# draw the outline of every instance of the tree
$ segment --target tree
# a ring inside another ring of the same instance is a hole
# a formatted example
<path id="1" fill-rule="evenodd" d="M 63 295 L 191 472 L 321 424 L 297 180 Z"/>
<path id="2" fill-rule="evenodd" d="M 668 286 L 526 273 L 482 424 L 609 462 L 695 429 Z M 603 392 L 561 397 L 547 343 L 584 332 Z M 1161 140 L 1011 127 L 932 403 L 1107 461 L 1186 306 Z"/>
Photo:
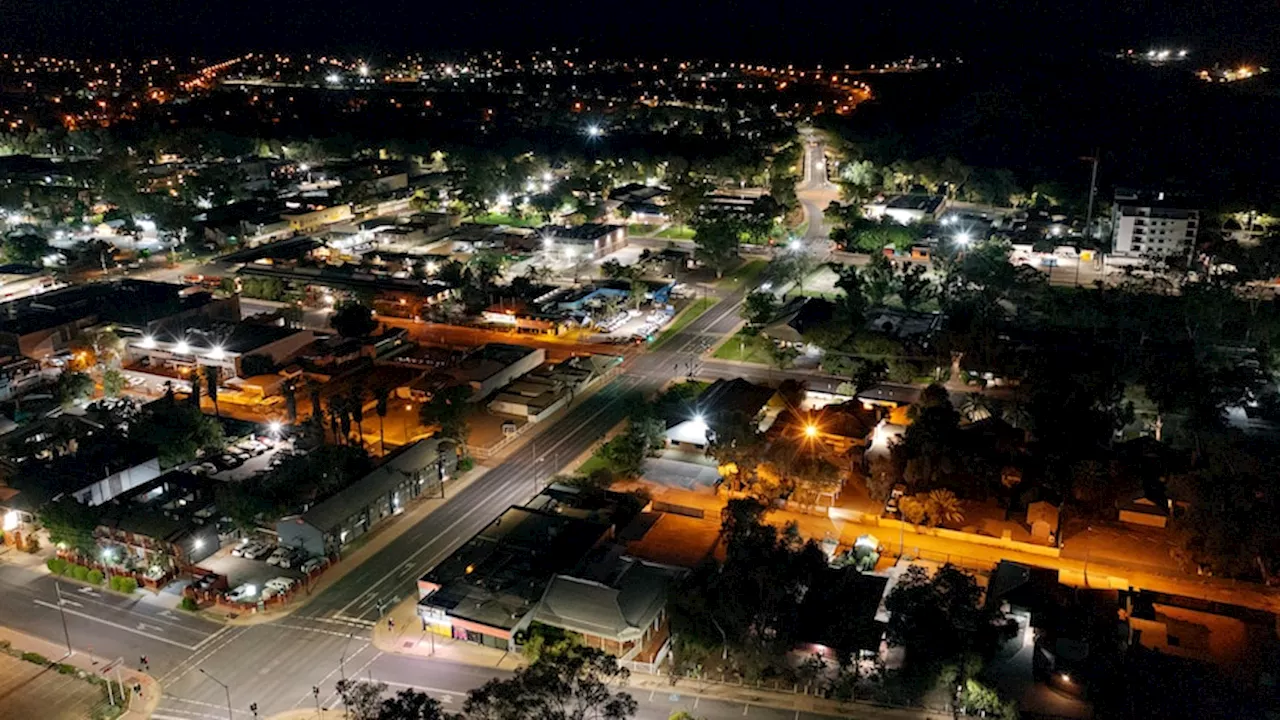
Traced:
<path id="1" fill-rule="evenodd" d="M 877 253 L 872 255 L 870 263 L 862 269 L 863 289 L 869 304 L 873 306 L 884 304 L 885 299 L 897 292 L 897 282 L 898 278 L 894 271 L 893 265 L 883 253 Z"/>
<path id="2" fill-rule="evenodd" d="M 276 369 L 276 365 L 271 356 L 264 354 L 257 353 L 243 356 L 240 360 L 240 369 L 244 376 L 248 377 L 273 374 Z"/>
<path id="3" fill-rule="evenodd" d="M 729 269 L 737 262 L 740 242 L 740 229 L 737 223 L 727 218 L 719 218 L 712 220 L 697 220 L 694 225 L 695 258 L 716 273 L 717 278 L 723 277 L 723 273 Z"/>
<path id="4" fill-rule="evenodd" d="M 31 265 L 40 265 L 44 257 L 50 254 L 51 249 L 47 240 L 39 235 L 26 233 L 13 235 L 5 239 L 0 246 L 6 260 L 11 263 Z"/>
<path id="5" fill-rule="evenodd" d="M 754 291 L 745 296 L 742 313 L 749 325 L 760 326 L 769 322 L 777 313 L 779 305 L 776 297 L 772 292 Z"/>
<path id="6" fill-rule="evenodd" d="M 64 496 L 45 505 L 38 513 L 41 523 L 48 530 L 50 541 L 59 546 L 64 546 L 86 557 L 93 557 L 96 549 L 96 541 L 93 534 L 98 525 L 98 511 L 69 496 Z"/>
<path id="7" fill-rule="evenodd" d="M 225 438 L 221 424 L 205 415 L 197 408 L 189 404 L 166 399 L 161 399 L 144 406 L 138 419 L 130 429 L 130 434 L 136 439 L 154 448 L 163 467 L 172 467 L 195 458 L 199 451 L 211 452 L 219 450 L 225 445 Z"/>
<path id="8" fill-rule="evenodd" d="M 92 396 L 95 386 L 91 377 L 85 373 L 65 370 L 58 376 L 57 387 L 57 395 L 60 402 L 64 405 L 70 405 L 83 401 Z"/>
<path id="9" fill-rule="evenodd" d="M 841 313 L 851 326 L 856 327 L 862 324 L 867 306 L 865 284 L 862 274 L 856 267 L 835 264 L 830 266 L 837 274 L 837 279 L 834 286 L 843 292 L 840 302 Z"/>
<path id="10" fill-rule="evenodd" d="M 202 367 L 205 380 L 206 387 L 215 411 L 215 416 L 220 417 L 218 398 L 218 392 L 221 376 L 221 367 L 214 365 L 206 365 Z"/>
<path id="11" fill-rule="evenodd" d="M 471 394 L 470 387 L 455 385 L 438 390 L 420 409 L 420 418 L 424 425 L 435 425 L 439 427 L 438 436 L 452 440 L 464 447 L 469 434 L 469 426 L 466 418 Z"/>
<path id="12" fill-rule="evenodd" d="M 885 600 L 885 607 L 891 614 L 885 637 L 891 646 L 905 648 L 908 663 L 933 663 L 959 658 L 969 651 L 984 654 L 994 649 L 1006 628 L 999 622 L 998 608 L 982 606 L 983 591 L 971 575 L 951 565 L 945 565 L 932 575 L 921 566 L 911 566 Z"/>
<path id="13" fill-rule="evenodd" d="M 109 368 L 103 372 L 102 379 L 103 392 L 106 397 L 110 398 L 114 398 L 118 397 L 126 385 L 126 381 L 121 371 L 115 368 Z"/>
<path id="14" fill-rule="evenodd" d="M 383 701 L 382 696 L 388 687 L 384 684 L 355 679 L 341 679 L 336 685 L 337 691 L 342 700 L 344 706 L 355 720 L 380 720 L 380 712 Z"/>
<path id="15" fill-rule="evenodd" d="M 388 413 L 391 390 L 387 387 L 382 387 L 377 390 L 375 396 L 375 411 L 379 419 L 380 441 L 380 449 L 385 455 L 385 418 Z"/>
<path id="16" fill-rule="evenodd" d="M 401 690 L 391 697 L 383 699 L 374 716 L 375 720 L 450 720 L 451 716 L 445 712 L 441 703 L 425 693 L 408 688 Z"/>
<path id="17" fill-rule="evenodd" d="M 963 521 L 964 517 L 960 501 L 952 490 L 942 489 L 937 489 L 929 492 L 925 498 L 924 503 L 930 524 L 934 526 L 945 524 L 957 524 Z"/>
<path id="18" fill-rule="evenodd" d="M 921 265 L 904 263 L 901 267 L 897 276 L 897 289 L 899 298 L 905 308 L 909 310 L 914 310 L 930 300 L 934 294 L 934 284 L 927 276 L 925 266 Z"/>
<path id="19" fill-rule="evenodd" d="M 884 381 L 888 373 L 887 363 L 881 359 L 860 359 L 856 366 L 851 379 L 857 392 L 862 392 Z"/>
<path id="20" fill-rule="evenodd" d="M 330 324 L 342 337 L 355 338 L 368 336 L 377 329 L 378 324 L 370 308 L 358 302 L 344 302 L 336 310 L 330 319 Z"/>
<path id="21" fill-rule="evenodd" d="M 297 384 L 295 380 L 290 378 L 286 380 L 283 386 L 283 390 L 285 398 L 289 425 L 296 425 L 298 421 L 297 396 Z"/>
<path id="22" fill-rule="evenodd" d="M 624 685 L 630 673 L 620 666 L 616 658 L 598 649 L 583 647 L 570 647 L 559 653 L 544 654 L 538 661 L 518 671 L 508 680 L 495 679 L 470 692 L 464 705 L 464 713 L 469 720 L 625 720 L 635 715 L 639 704 L 628 693 L 614 692 L 610 686 Z"/>

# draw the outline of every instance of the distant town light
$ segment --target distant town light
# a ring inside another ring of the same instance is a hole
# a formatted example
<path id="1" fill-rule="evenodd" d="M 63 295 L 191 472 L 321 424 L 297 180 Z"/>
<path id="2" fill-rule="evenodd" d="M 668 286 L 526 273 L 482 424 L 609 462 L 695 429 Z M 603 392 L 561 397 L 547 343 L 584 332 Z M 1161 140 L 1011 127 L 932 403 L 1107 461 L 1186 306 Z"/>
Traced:
<path id="1" fill-rule="evenodd" d="M 341 80 L 341 76 L 337 73 L 329 73 L 325 79 L 327 83 L 334 84 L 338 84 Z"/>
<path id="2" fill-rule="evenodd" d="M 587 132 L 588 136 L 595 138 L 601 136 L 603 131 L 598 125 L 593 124 L 587 127 Z"/>
<path id="3" fill-rule="evenodd" d="M 553 178 L 552 172 L 544 172 L 541 177 L 542 181 L 546 182 L 550 182 Z"/>
<path id="4" fill-rule="evenodd" d="M 368 65 L 363 63 L 358 67 L 358 73 L 363 77 L 368 77 L 370 72 Z"/>
<path id="5" fill-rule="evenodd" d="M 788 248 L 794 251 L 801 249 L 801 241 L 797 238 L 793 238 L 788 243 Z"/>

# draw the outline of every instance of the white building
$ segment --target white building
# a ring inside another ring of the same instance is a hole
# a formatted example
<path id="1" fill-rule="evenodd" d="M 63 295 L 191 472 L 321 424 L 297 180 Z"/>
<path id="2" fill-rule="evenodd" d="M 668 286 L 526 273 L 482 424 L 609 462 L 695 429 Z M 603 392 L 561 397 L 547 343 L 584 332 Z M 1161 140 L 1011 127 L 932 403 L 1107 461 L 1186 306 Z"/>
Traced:
<path id="1" fill-rule="evenodd" d="M 1112 212 L 1113 244 L 1112 254 L 1118 257 L 1158 259 L 1162 260 L 1174 257 L 1187 257 L 1192 250 L 1199 226 L 1199 210 L 1185 208 L 1183 204 L 1162 192 L 1150 193 L 1122 190 L 1117 190 Z"/>

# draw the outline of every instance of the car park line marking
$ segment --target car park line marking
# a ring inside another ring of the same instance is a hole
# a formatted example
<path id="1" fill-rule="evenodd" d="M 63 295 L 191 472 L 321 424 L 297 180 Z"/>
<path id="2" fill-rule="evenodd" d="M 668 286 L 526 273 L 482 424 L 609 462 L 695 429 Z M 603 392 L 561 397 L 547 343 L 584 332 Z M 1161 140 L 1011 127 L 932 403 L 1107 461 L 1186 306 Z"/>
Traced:
<path id="1" fill-rule="evenodd" d="M 85 613 L 61 607 L 55 603 L 50 603 L 40 600 L 32 600 L 35 604 L 52 609 L 57 610 L 93 621 L 168 644 L 190 651 L 194 651 L 195 647 L 134 628 L 107 620 Z"/>

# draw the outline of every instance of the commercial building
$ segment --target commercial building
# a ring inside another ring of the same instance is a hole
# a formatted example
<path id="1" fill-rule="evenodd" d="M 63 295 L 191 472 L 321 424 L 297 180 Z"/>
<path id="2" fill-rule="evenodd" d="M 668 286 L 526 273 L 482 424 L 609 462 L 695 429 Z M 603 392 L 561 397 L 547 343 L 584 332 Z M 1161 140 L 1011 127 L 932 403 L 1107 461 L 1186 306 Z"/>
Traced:
<path id="1" fill-rule="evenodd" d="M 143 569 L 158 565 L 164 571 L 179 570 L 199 562 L 218 550 L 220 546 L 217 525 L 220 515 L 214 499 L 217 480 L 180 471 L 172 471 L 131 489 L 103 505 L 95 536 L 102 547 L 111 549 L 111 563 Z"/>
<path id="2" fill-rule="evenodd" d="M 316 337 L 313 331 L 247 323 L 215 324 L 207 328 L 175 328 L 163 330 L 157 335 L 145 335 L 129 344 L 130 361 L 149 368 L 163 368 L 181 371 L 206 366 L 219 367 L 224 380 L 246 377 L 242 364 L 245 357 L 252 355 L 267 357 L 276 366 L 285 364 L 314 342 Z"/>
<path id="3" fill-rule="evenodd" d="M 544 226 L 541 230 L 543 241 L 550 251 L 581 258 L 598 259 L 627 245 L 627 230 L 625 226 L 588 223 L 580 226 Z"/>
<path id="4" fill-rule="evenodd" d="M 317 231 L 328 225 L 350 220 L 353 216 L 352 207 L 348 204 L 341 204 L 330 206 L 319 204 L 307 204 L 291 202 L 286 202 L 288 208 L 280 214 L 280 218 L 287 223 L 292 231 L 300 233 L 308 233 Z"/>
<path id="5" fill-rule="evenodd" d="M 154 332 L 170 323 L 239 319 L 238 298 L 216 299 L 208 292 L 191 292 L 184 286 L 125 278 L 117 282 L 80 285 L 60 289 L 0 305 L 0 347 L 39 361 L 66 350 L 74 338 L 95 325 L 106 324 L 142 334 Z"/>
<path id="6" fill-rule="evenodd" d="M 1113 242 L 1112 254 L 1119 257 L 1148 259 L 1163 261 L 1168 259 L 1189 257 L 1194 248 L 1199 225 L 1199 211 L 1188 207 L 1186 202 L 1160 192 L 1149 192 L 1117 189 L 1112 212 Z"/>
<path id="7" fill-rule="evenodd" d="M 652 623 L 651 602 L 643 599 L 654 595 L 642 571 L 627 594 L 627 611 L 619 610 L 620 588 L 590 578 L 592 551 L 612 542 L 618 528 L 627 525 L 640 510 L 634 497 L 616 493 L 587 497 L 576 489 L 554 484 L 525 506 L 513 506 L 419 579 L 418 614 L 432 632 L 505 650 L 515 649 L 519 635 L 528 629 L 554 581 L 562 574 L 606 586 L 589 589 L 564 584 L 541 615 L 553 625 L 559 618 L 595 629 L 598 638 L 635 642 Z M 626 572 L 603 576 L 619 586 Z M 573 606 L 575 602 L 601 605 L 591 609 Z"/>
<path id="8" fill-rule="evenodd" d="M 561 363 L 543 366 L 499 390 L 487 404 L 491 411 L 524 418 L 531 422 L 538 422 L 568 404 L 577 395 L 603 376 L 611 368 L 621 364 L 622 356 L 591 355 L 571 358 Z"/>
<path id="9" fill-rule="evenodd" d="M 444 370 L 459 383 L 471 387 L 473 401 L 486 398 L 499 389 L 543 364 L 546 358 L 545 349 L 495 343 L 482 346 L 464 358 L 454 367 Z"/>
<path id="10" fill-rule="evenodd" d="M 443 482 L 451 478 L 456 470 L 458 459 L 456 444 L 446 440 L 430 438 L 418 442 L 393 456 L 377 469 L 331 497 L 317 504 L 301 514 L 284 517 L 277 522 L 277 531 L 280 544 L 301 548 L 316 556 L 331 556 L 368 531 L 382 519 L 402 512 L 410 501 L 420 497 L 442 496 Z"/>

